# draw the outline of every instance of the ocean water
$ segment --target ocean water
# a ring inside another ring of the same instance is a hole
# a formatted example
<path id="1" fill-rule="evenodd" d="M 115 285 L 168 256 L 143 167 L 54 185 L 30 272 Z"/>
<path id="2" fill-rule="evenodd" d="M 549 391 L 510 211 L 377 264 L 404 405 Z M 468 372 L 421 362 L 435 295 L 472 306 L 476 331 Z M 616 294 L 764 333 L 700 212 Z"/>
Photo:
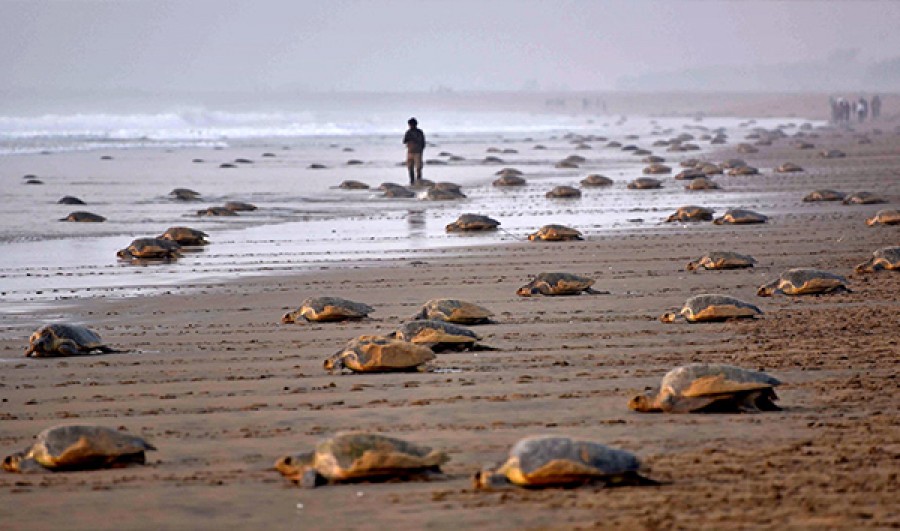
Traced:
<path id="1" fill-rule="evenodd" d="M 532 104 L 529 109 L 467 104 L 457 111 L 449 101 L 415 112 L 428 137 L 426 179 L 459 183 L 468 199 L 450 202 L 383 198 L 378 190 L 348 191 L 335 188 L 343 180 L 354 179 L 375 187 L 384 182 L 407 183 L 402 140 L 408 109 L 365 100 L 310 107 L 261 105 L 256 109 L 233 105 L 219 109 L 186 105 L 151 111 L 111 105 L 109 111 L 9 113 L 0 117 L 0 299 L 6 319 L 83 297 L 119 297 L 186 289 L 241 276 L 279 274 L 376 262 L 385 258 L 426 257 L 432 250 L 465 245 L 489 245 L 520 240 L 545 223 L 563 223 L 579 228 L 589 237 L 610 231 L 653 229 L 677 206 L 698 203 L 723 209 L 737 204 L 736 191 L 686 193 L 681 182 L 663 175 L 664 189 L 649 191 L 627 190 L 627 182 L 641 175 L 642 158 L 597 140 L 588 142 L 589 149 L 577 149 L 571 135 L 595 135 L 644 148 L 664 156 L 677 174 L 680 159 L 705 156 L 715 147 L 698 140 L 700 152 L 668 153 L 650 144 L 686 132 L 699 136 L 704 130 L 724 129 L 732 142 L 742 141 L 748 124 L 733 118 L 635 117 L 609 116 L 590 106 L 569 110 Z M 169 263 L 136 265 L 119 261 L 115 253 L 136 237 L 153 236 L 176 224 L 208 231 L 211 244 Z M 500 232 L 472 236 L 446 233 L 443 227 L 464 212 L 487 214 L 502 222 Z M 548 199 L 543 195 L 555 185 L 573 185 L 592 172 L 613 178 L 613 187 L 583 190 L 583 198 L 574 200 Z M 198 217 L 196 211 L 231 200 L 254 203 L 259 210 L 225 218 Z M 493 188 L 494 173 L 507 166 L 523 170 L 529 185 L 519 188 Z M 65 223 L 57 220 L 78 209 L 106 216 L 104 223 Z M 178 186 L 198 191 L 200 201 L 175 201 L 167 194 Z M 555 162 L 575 153 L 588 159 L 576 169 L 555 169 Z M 87 206 L 56 204 L 63 195 L 79 196 Z M 773 128 L 790 120 L 759 120 L 756 126 Z M 44 184 L 25 184 L 27 175 Z M 500 157 L 501 163 L 485 161 L 486 156 Z"/>

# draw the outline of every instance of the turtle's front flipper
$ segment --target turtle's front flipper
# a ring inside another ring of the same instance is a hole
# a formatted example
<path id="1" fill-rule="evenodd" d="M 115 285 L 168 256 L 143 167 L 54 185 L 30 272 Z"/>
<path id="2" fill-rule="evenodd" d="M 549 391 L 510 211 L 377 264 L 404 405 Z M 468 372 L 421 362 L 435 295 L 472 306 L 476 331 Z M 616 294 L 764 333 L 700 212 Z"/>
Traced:
<path id="1" fill-rule="evenodd" d="M 608 295 L 612 293 L 608 291 L 593 290 L 595 289 L 589 287 L 584 290 L 585 293 L 593 295 Z"/>
<path id="2" fill-rule="evenodd" d="M 59 356 L 77 356 L 77 355 L 89 353 L 89 351 L 82 351 L 74 342 L 66 340 L 68 341 L 61 342 L 57 347 L 56 350 Z"/>
<path id="3" fill-rule="evenodd" d="M 327 479 L 316 471 L 314 470 L 307 470 L 302 475 L 298 483 L 304 488 L 315 488 L 327 484 Z"/>

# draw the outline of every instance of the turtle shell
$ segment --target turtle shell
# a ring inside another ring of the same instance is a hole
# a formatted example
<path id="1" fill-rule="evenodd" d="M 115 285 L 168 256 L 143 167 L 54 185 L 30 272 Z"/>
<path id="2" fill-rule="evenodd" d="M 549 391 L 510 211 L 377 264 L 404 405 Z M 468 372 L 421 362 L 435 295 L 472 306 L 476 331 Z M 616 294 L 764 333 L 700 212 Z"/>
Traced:
<path id="1" fill-rule="evenodd" d="M 421 198 L 425 200 L 434 201 L 452 201 L 466 198 L 467 196 L 461 192 L 442 189 L 433 187 L 428 189 L 422 194 Z"/>
<path id="2" fill-rule="evenodd" d="M 838 158 L 842 158 L 846 157 L 846 154 L 840 150 L 836 149 L 832 149 L 828 150 L 824 150 L 820 151 L 819 155 L 823 158 L 829 159 Z"/>
<path id="3" fill-rule="evenodd" d="M 193 190 L 185 188 L 175 188 L 168 194 L 174 198 L 174 199 L 182 201 L 187 201 L 198 200 L 201 196 L 201 194 Z"/>
<path id="4" fill-rule="evenodd" d="M 282 318 L 282 323 L 295 323 L 302 319 L 307 321 L 320 322 L 331 322 L 366 318 L 374 309 L 369 305 L 337 297 L 326 297 L 309 298 L 303 301 L 299 309 L 285 314 Z"/>
<path id="5" fill-rule="evenodd" d="M 643 171 L 644 174 L 668 174 L 672 171 L 671 167 L 664 164 L 658 163 L 652 163 L 644 168 Z"/>
<path id="6" fill-rule="evenodd" d="M 392 336 L 397 339 L 427 346 L 436 351 L 455 348 L 473 347 L 480 337 L 472 331 L 466 328 L 440 320 L 415 320 L 402 325 Z"/>
<path id="7" fill-rule="evenodd" d="M 455 193 L 463 196 L 460 185 L 452 182 L 438 182 L 433 184 L 432 188 L 443 191 Z"/>
<path id="8" fill-rule="evenodd" d="M 238 215 L 234 210 L 226 208 L 223 206 L 213 206 L 206 209 L 196 211 L 198 216 L 222 216 L 229 217 Z"/>
<path id="9" fill-rule="evenodd" d="M 411 190 L 405 187 L 397 185 L 399 186 L 389 187 L 384 190 L 383 197 L 390 198 L 413 198 L 416 194 Z"/>
<path id="10" fill-rule="evenodd" d="M 784 271 L 777 280 L 760 287 L 757 293 L 758 296 L 770 296 L 776 293 L 781 293 L 789 295 L 819 294 L 842 290 L 848 290 L 846 286 L 848 280 L 844 277 L 830 272 L 809 268 L 795 268 Z"/>
<path id="11" fill-rule="evenodd" d="M 230 210 L 234 212 L 249 211 L 255 211 L 258 207 L 252 204 L 244 202 L 238 201 L 228 201 L 223 205 L 225 209 Z"/>
<path id="12" fill-rule="evenodd" d="M 768 220 L 767 216 L 749 210 L 741 209 L 728 209 L 722 217 L 717 218 L 713 220 L 713 223 L 717 225 L 726 224 L 747 224 L 764 223 Z"/>
<path id="13" fill-rule="evenodd" d="M 76 212 L 71 212 L 67 217 L 60 219 L 60 221 L 69 222 L 86 222 L 90 223 L 97 222 L 102 222 L 107 221 L 105 217 L 90 212 L 78 211 Z"/>
<path id="14" fill-rule="evenodd" d="M 70 356 L 84 354 L 89 354 L 94 351 L 113 352 L 114 350 L 104 345 L 99 335 L 93 331 L 83 326 L 66 324 L 49 324 L 40 328 L 31 335 L 29 341 L 29 346 L 25 353 L 25 357 L 47 357 Z"/>
<path id="15" fill-rule="evenodd" d="M 683 222 L 708 221 L 712 219 L 714 212 L 714 210 L 703 207 L 690 205 L 678 208 L 676 212 L 667 218 L 665 222 Z"/>
<path id="16" fill-rule="evenodd" d="M 727 169 L 731 169 L 739 167 L 747 166 L 747 162 L 742 159 L 734 158 L 733 159 L 729 159 L 725 161 L 721 164 L 722 168 Z"/>
<path id="17" fill-rule="evenodd" d="M 756 306 L 731 296 L 718 294 L 702 294 L 688 298 L 679 313 L 689 322 L 715 322 L 738 318 L 751 318 L 763 312 Z"/>
<path id="18" fill-rule="evenodd" d="M 582 194 L 581 191 L 576 188 L 569 186 L 557 186 L 544 195 L 548 198 L 580 198 Z"/>
<path id="19" fill-rule="evenodd" d="M 671 370 L 663 377 L 659 387 L 647 394 L 634 397 L 629 403 L 629 409 L 642 412 L 660 412 L 682 413 L 706 411 L 731 412 L 780 410 L 773 402 L 778 399 L 773 389 L 782 383 L 777 379 L 765 373 L 722 364 L 689 364 Z"/>
<path id="20" fill-rule="evenodd" d="M 339 372 L 345 368 L 355 372 L 382 372 L 414 370 L 423 364 L 435 358 L 434 352 L 429 348 L 415 343 L 379 336 L 360 336 L 348 342 L 343 349 L 325 360 L 324 367 L 328 372 Z"/>
<path id="21" fill-rule="evenodd" d="M 742 166 L 730 169 L 727 173 L 730 176 L 735 176 L 756 175 L 760 173 L 756 167 L 746 166 Z"/>
<path id="22" fill-rule="evenodd" d="M 732 252 L 717 251 L 708 253 L 699 259 L 691 262 L 686 267 L 687 270 L 695 270 L 701 267 L 708 270 L 727 269 L 732 269 L 752 267 L 757 262 L 754 258 L 750 256 Z"/>
<path id="23" fill-rule="evenodd" d="M 802 172 L 803 168 L 795 164 L 790 162 L 786 162 L 778 166 L 775 171 L 779 173 L 783 173 Z"/>
<path id="24" fill-rule="evenodd" d="M 489 322 L 494 313 L 483 307 L 469 302 L 453 299 L 433 299 L 426 302 L 423 306 L 420 312 L 413 316 L 413 319 L 437 320 L 461 324 L 479 324 Z"/>
<path id="25" fill-rule="evenodd" d="M 583 186 L 589 187 L 608 186 L 613 184 L 613 181 L 607 177 L 597 174 L 591 174 L 579 182 Z"/>
<path id="26" fill-rule="evenodd" d="M 704 177 L 699 177 L 694 179 L 693 179 L 685 186 L 685 190 L 689 190 L 694 191 L 701 190 L 720 189 L 719 185 L 713 181 Z"/>
<path id="27" fill-rule="evenodd" d="M 169 239 L 155 238 L 139 238 L 132 241 L 128 247 L 117 252 L 117 257 L 125 259 L 149 259 L 147 260 L 175 258 L 179 255 L 179 251 L 181 247 L 178 243 Z"/>
<path id="28" fill-rule="evenodd" d="M 377 434 L 361 433 L 342 433 L 318 443 L 314 452 L 282 457 L 274 464 L 277 470 L 290 479 L 303 482 L 304 486 L 315 486 L 324 482 L 342 482 L 385 479 L 397 477 L 401 478 L 440 471 L 439 467 L 450 459 L 444 452 L 400 439 Z M 321 481 L 307 481 L 311 475 L 318 477 Z"/>
<path id="29" fill-rule="evenodd" d="M 581 232 L 576 229 L 562 225 L 554 224 L 550 224 L 542 227 L 537 231 L 529 235 L 528 239 L 532 241 L 558 241 L 579 240 L 583 239 Z"/>
<path id="30" fill-rule="evenodd" d="M 628 184 L 626 188 L 633 189 L 656 189 L 661 188 L 661 181 L 653 178 L 645 177 L 640 178 L 636 179 Z"/>
<path id="31" fill-rule="evenodd" d="M 577 485 L 597 481 L 615 484 L 630 476 L 636 475 L 640 467 L 640 461 L 628 451 L 612 448 L 596 442 L 576 440 L 567 437 L 547 435 L 527 437 L 517 442 L 510 451 L 508 459 L 493 473 L 486 471 L 476 474 L 475 483 L 477 488 L 488 488 L 493 480 L 490 476 L 501 476 L 515 485 L 526 487 L 560 487 Z"/>
<path id="32" fill-rule="evenodd" d="M 526 184 L 526 180 L 519 175 L 511 174 L 503 174 L 491 183 L 496 187 L 519 186 L 523 186 Z"/>
<path id="33" fill-rule="evenodd" d="M 894 246 L 877 249 L 873 254 L 873 257 L 866 262 L 856 267 L 856 272 L 860 273 L 865 272 L 873 272 L 883 270 L 900 271 L 900 246 Z"/>
<path id="34" fill-rule="evenodd" d="M 883 209 L 878 211 L 872 218 L 867 219 L 866 223 L 870 226 L 873 226 L 877 224 L 892 225 L 900 224 L 900 210 Z"/>
<path id="35" fill-rule="evenodd" d="M 859 192 L 846 196 L 843 200 L 843 204 L 878 204 L 886 202 L 881 196 L 873 193 L 863 191 L 865 192 Z"/>
<path id="36" fill-rule="evenodd" d="M 65 196 L 58 200 L 57 204 L 80 205 L 85 205 L 85 202 L 79 198 L 72 196 Z"/>
<path id="37" fill-rule="evenodd" d="M 548 273 L 540 273 L 530 282 L 517 290 L 517 295 L 522 296 L 528 296 L 540 294 L 547 296 L 574 295 L 584 291 L 591 292 L 591 286 L 596 282 L 592 279 L 568 273 L 556 272 L 550 272 Z"/>
<path id="38" fill-rule="evenodd" d="M 510 175 L 515 176 L 519 176 L 523 175 L 523 172 L 515 168 L 504 168 L 494 173 L 498 176 Z"/>
<path id="39" fill-rule="evenodd" d="M 156 449 L 144 439 L 109 428 L 91 425 L 68 425 L 48 428 L 39 434 L 35 443 L 23 454 L 8 456 L 2 465 L 7 470 L 20 467 L 19 459 L 24 461 L 33 460 L 48 470 L 80 470 L 112 467 L 134 462 L 142 464 L 145 462 L 145 451 Z"/>
<path id="40" fill-rule="evenodd" d="M 845 194 L 834 190 L 826 189 L 820 189 L 809 193 L 803 199 L 804 202 L 836 201 L 844 200 Z"/>
<path id="41" fill-rule="evenodd" d="M 205 238 L 209 236 L 205 232 L 187 227 L 177 226 L 169 228 L 158 238 L 173 241 L 181 245 L 190 246 L 205 245 L 209 243 Z"/>
<path id="42" fill-rule="evenodd" d="M 338 186 L 339 189 L 352 190 L 363 190 L 371 188 L 368 184 L 358 181 L 354 180 L 343 180 Z"/>
<path id="43" fill-rule="evenodd" d="M 456 221 L 447 225 L 446 232 L 474 231 L 487 231 L 496 230 L 501 223 L 487 216 L 475 214 L 462 214 Z"/>

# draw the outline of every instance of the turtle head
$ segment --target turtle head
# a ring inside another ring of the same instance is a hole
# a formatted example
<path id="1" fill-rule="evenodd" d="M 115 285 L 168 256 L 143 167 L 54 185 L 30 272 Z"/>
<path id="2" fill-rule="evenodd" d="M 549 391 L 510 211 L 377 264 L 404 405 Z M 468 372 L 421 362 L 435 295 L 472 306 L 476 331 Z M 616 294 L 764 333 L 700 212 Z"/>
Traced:
<path id="1" fill-rule="evenodd" d="M 323 365 L 324 369 L 328 372 L 332 374 L 336 374 L 341 372 L 344 367 L 343 355 L 343 351 L 340 351 L 324 360 Z"/>
<path id="2" fill-rule="evenodd" d="M 47 470 L 34 459 L 27 456 L 26 452 L 18 452 L 5 457 L 0 467 L 8 472 L 17 473 L 29 473 L 46 471 Z"/>
<path id="3" fill-rule="evenodd" d="M 693 271 L 697 269 L 698 269 L 700 262 L 698 261 L 691 261 L 690 263 L 689 261 L 685 268 L 688 271 Z"/>
<path id="4" fill-rule="evenodd" d="M 778 281 L 776 281 L 760 286 L 757 292 L 757 296 L 764 297 L 770 297 L 774 295 L 777 291 Z"/>
<path id="5" fill-rule="evenodd" d="M 511 483 L 505 474 L 497 473 L 487 469 L 484 469 L 475 473 L 472 479 L 473 481 L 473 487 L 477 490 L 491 490 L 511 485 Z"/>
<path id="6" fill-rule="evenodd" d="M 294 482 L 313 487 L 320 484 L 319 480 L 320 476 L 315 467 L 316 456 L 316 452 L 308 452 L 300 454 L 287 455 L 278 459 L 275 463 L 275 468 L 281 475 Z M 307 485 L 311 480 L 313 485 Z"/>
<path id="7" fill-rule="evenodd" d="M 875 216 L 866 220 L 866 224 L 869 226 L 874 226 L 877 222 L 877 216 Z"/>
<path id="8" fill-rule="evenodd" d="M 524 286 L 523 286 L 517 290 L 516 295 L 523 297 L 529 297 L 540 293 L 538 289 L 532 284 L 534 283 L 530 283 Z"/>
<path id="9" fill-rule="evenodd" d="M 664 314 L 659 318 L 661 322 L 666 323 L 671 323 L 675 321 L 678 317 L 678 314 L 677 314 L 673 312 L 668 312 Z"/>
<path id="10" fill-rule="evenodd" d="M 661 411 L 659 407 L 656 406 L 654 396 L 650 394 L 639 394 L 630 399 L 628 403 L 628 408 L 633 411 L 640 412 L 654 412 Z"/>
<path id="11" fill-rule="evenodd" d="M 724 215 L 723 217 L 716 218 L 713 220 L 713 224 L 717 225 L 721 225 L 724 224 L 725 219 Z"/>
<path id="12" fill-rule="evenodd" d="M 40 357 L 54 351 L 56 346 L 56 335 L 48 328 L 43 328 L 33 333 L 29 340 L 29 346 L 26 350 L 25 357 Z"/>

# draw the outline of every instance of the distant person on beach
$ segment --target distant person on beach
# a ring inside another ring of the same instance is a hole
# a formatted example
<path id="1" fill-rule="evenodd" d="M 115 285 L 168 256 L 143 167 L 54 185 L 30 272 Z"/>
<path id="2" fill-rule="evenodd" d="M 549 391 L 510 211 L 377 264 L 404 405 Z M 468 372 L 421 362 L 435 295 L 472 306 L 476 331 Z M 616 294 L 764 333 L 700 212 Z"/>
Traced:
<path id="1" fill-rule="evenodd" d="M 881 106 L 881 100 L 878 95 L 874 95 L 871 102 L 871 109 L 872 119 L 874 120 L 878 118 L 880 114 Z"/>
<path id="2" fill-rule="evenodd" d="M 407 147 L 407 166 L 409 174 L 410 185 L 414 185 L 422 180 L 423 158 L 423 153 L 426 142 L 424 132 L 417 127 L 418 121 L 414 118 L 410 118 L 408 121 L 409 128 L 405 134 L 403 142 Z"/>
<path id="3" fill-rule="evenodd" d="M 864 97 L 860 97 L 857 103 L 856 109 L 858 118 L 858 122 L 861 123 L 865 121 L 867 117 L 868 111 L 868 105 L 867 101 Z"/>

